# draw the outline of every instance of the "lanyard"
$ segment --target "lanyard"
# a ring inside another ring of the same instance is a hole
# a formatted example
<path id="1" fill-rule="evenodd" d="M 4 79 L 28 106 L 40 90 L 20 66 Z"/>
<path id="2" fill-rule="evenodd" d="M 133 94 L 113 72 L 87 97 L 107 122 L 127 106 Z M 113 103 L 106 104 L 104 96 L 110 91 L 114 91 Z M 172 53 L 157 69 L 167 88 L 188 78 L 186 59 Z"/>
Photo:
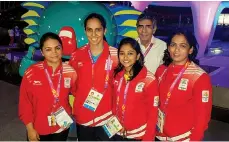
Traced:
<path id="1" fill-rule="evenodd" d="M 58 96 L 59 98 L 60 93 L 59 95 L 60 91 L 60 88 L 62 76 L 62 69 L 58 72 L 60 72 L 60 75 L 58 81 L 57 89 L 54 89 L 53 83 L 49 74 L 47 68 L 46 69 L 44 65 L 45 71 L 45 73 L 48 80 L 49 84 L 51 88 L 52 93 L 55 99 L 54 98 L 54 102 L 53 106 L 54 108 L 59 101 Z"/>
<path id="2" fill-rule="evenodd" d="M 190 63 L 191 62 L 187 62 L 183 68 L 179 73 L 175 80 L 173 82 L 169 89 L 168 93 L 167 94 L 167 98 L 166 99 L 164 109 L 168 104 L 169 100 L 171 96 L 171 93 L 174 88 L 174 87 L 178 81 L 182 76 L 185 71 Z"/>
<path id="3" fill-rule="evenodd" d="M 110 69 L 111 61 L 111 57 L 109 53 L 108 60 L 107 59 L 108 63 L 106 63 L 107 65 L 106 75 L 105 80 L 104 89 L 103 93 L 104 93 L 108 86 L 109 76 L 109 75 L 111 68 Z M 90 49 L 88 51 L 89 55 L 92 65 L 92 87 L 94 87 L 94 69 L 95 63 L 92 57 L 92 55 Z"/>
<path id="4" fill-rule="evenodd" d="M 154 43 L 151 42 L 147 48 L 143 55 L 144 55 L 145 58 L 153 46 Z M 138 41 L 139 43 L 140 38 L 136 40 Z M 152 36 L 153 40 L 152 38 L 151 41 L 154 40 L 154 36 L 153 38 Z"/>
<path id="5" fill-rule="evenodd" d="M 127 95 L 129 86 L 129 82 L 128 81 L 125 87 L 124 94 L 124 96 L 122 108 L 122 123 L 124 121 L 124 117 L 126 106 Z M 117 103 L 116 110 L 116 114 L 118 114 L 118 109 L 119 111 L 118 107 L 120 98 L 120 91 L 124 77 L 120 78 L 120 79 L 117 91 L 117 96 L 116 105 Z"/>
<path id="6" fill-rule="evenodd" d="M 151 42 L 144 54 L 144 57 L 146 57 L 150 50 L 153 46 L 153 42 L 152 44 Z"/>

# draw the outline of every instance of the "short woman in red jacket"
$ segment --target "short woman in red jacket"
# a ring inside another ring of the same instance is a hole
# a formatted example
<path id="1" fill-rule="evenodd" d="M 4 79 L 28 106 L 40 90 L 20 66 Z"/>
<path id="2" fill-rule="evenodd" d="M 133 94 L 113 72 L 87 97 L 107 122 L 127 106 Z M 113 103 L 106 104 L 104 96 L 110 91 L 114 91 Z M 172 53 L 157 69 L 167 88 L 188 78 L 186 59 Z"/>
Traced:
<path id="1" fill-rule="evenodd" d="M 155 131 L 157 115 L 158 104 L 159 100 L 158 91 L 158 85 L 157 81 L 152 73 L 148 71 L 144 65 L 144 57 L 142 53 L 139 45 L 137 41 L 131 38 L 124 38 L 120 43 L 118 50 L 119 63 L 117 67 L 114 72 L 113 87 L 113 119 L 117 119 L 120 124 L 116 131 L 121 130 L 112 137 L 112 140 L 118 141 L 135 140 L 148 140 L 152 141 L 155 136 Z M 114 134 L 109 133 L 107 128 L 106 130 L 110 137 Z"/>
<path id="2" fill-rule="evenodd" d="M 57 34 L 51 33 L 46 33 L 41 37 L 40 42 L 40 48 L 45 60 L 30 66 L 26 71 L 23 78 L 20 88 L 19 107 L 19 117 L 26 127 L 29 141 L 66 141 L 68 136 L 69 128 L 70 124 L 74 121 L 70 118 L 71 112 L 71 107 L 69 103 L 68 96 L 69 92 L 74 92 L 75 88 L 75 82 L 77 77 L 74 69 L 69 65 L 62 63 L 61 56 L 62 58 L 62 44 L 61 40 Z"/>
<path id="3" fill-rule="evenodd" d="M 168 48 L 165 53 L 164 60 L 164 64 L 159 67 L 156 72 L 156 77 L 159 82 L 160 102 L 158 119 L 157 128 L 157 139 L 164 141 L 185 141 L 199 141 L 203 139 L 205 130 L 208 128 L 208 123 L 210 119 L 211 114 L 212 102 L 212 89 L 209 75 L 203 70 L 198 66 L 198 60 L 195 59 L 198 51 L 197 46 L 197 42 L 193 34 L 185 31 L 177 31 L 169 38 L 168 43 Z"/>

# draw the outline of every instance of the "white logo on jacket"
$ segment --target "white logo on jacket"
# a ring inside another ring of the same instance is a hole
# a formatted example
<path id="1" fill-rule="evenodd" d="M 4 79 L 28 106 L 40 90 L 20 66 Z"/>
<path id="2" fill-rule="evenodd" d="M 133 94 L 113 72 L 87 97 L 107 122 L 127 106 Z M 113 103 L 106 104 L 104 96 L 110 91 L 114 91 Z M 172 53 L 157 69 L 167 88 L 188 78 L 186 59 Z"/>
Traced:
<path id="1" fill-rule="evenodd" d="M 64 78 L 64 87 L 66 88 L 70 88 L 71 86 L 71 78 Z"/>
<path id="2" fill-rule="evenodd" d="M 78 67 L 82 67 L 83 65 L 83 63 L 82 62 L 78 62 Z"/>
<path id="3" fill-rule="evenodd" d="M 33 85 L 42 85 L 41 81 L 35 80 L 33 81 Z"/>
<path id="4" fill-rule="evenodd" d="M 189 80 L 184 78 L 181 78 L 178 88 L 180 90 L 186 91 L 187 89 L 188 84 Z"/>
<path id="5" fill-rule="evenodd" d="M 135 92 L 143 92 L 143 90 L 145 83 L 143 82 L 141 82 L 137 84 L 135 90 Z"/>
<path id="6" fill-rule="evenodd" d="M 209 100 L 209 90 L 203 90 L 202 93 L 202 102 L 208 102 Z"/>

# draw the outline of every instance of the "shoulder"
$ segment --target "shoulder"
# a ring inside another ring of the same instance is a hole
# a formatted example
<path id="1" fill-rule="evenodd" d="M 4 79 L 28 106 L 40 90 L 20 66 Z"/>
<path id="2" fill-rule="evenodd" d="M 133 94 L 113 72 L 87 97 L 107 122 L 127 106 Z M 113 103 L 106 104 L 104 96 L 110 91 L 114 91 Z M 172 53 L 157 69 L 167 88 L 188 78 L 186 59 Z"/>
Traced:
<path id="1" fill-rule="evenodd" d="M 157 77 L 161 75 L 166 69 L 167 67 L 166 66 L 162 64 L 162 65 L 159 66 L 156 71 L 155 76 Z"/>
<path id="2" fill-rule="evenodd" d="M 110 46 L 109 45 L 109 49 L 111 56 L 117 56 L 117 48 Z"/>
<path id="3" fill-rule="evenodd" d="M 71 64 L 77 61 L 77 59 L 79 59 L 81 57 L 85 58 L 84 57 L 86 56 L 81 56 L 86 54 L 84 53 L 88 53 L 87 52 L 86 48 L 87 50 L 87 45 L 85 45 L 81 47 L 76 49 L 71 55 L 70 58 L 69 63 L 70 61 L 70 65 L 73 65 Z"/>
<path id="4" fill-rule="evenodd" d="M 74 57 L 86 51 L 86 49 L 87 45 L 85 45 L 81 47 L 76 49 L 71 55 L 71 57 Z"/>
<path id="5" fill-rule="evenodd" d="M 30 81 L 33 77 L 34 76 L 36 75 L 37 77 L 38 72 L 39 74 L 41 70 L 44 70 L 43 61 L 39 62 L 38 62 L 32 65 L 25 71 L 24 76 L 24 77 Z"/>
<path id="6" fill-rule="evenodd" d="M 156 79 L 154 74 L 151 72 L 147 70 L 146 79 L 152 81 L 154 81 Z"/>
<path id="7" fill-rule="evenodd" d="M 146 66 L 145 68 L 144 66 L 142 70 L 144 70 L 139 73 L 144 74 L 145 74 L 145 76 L 143 80 L 145 81 L 143 82 L 146 82 L 148 84 L 154 81 L 155 79 L 156 81 L 155 75 L 151 72 L 148 70 L 147 70 Z"/>
<path id="8" fill-rule="evenodd" d="M 146 88 L 156 87 L 154 86 L 158 84 L 155 76 L 153 73 L 147 70 L 145 71 L 146 73 L 146 75 L 144 79 L 143 78 L 143 83 L 144 83 Z"/>
<path id="9" fill-rule="evenodd" d="M 63 69 L 63 73 L 72 73 L 70 72 L 75 73 L 75 71 L 73 67 L 68 64 L 64 63 L 62 63 Z"/>
<path id="10" fill-rule="evenodd" d="M 197 76 L 200 76 L 204 74 L 207 74 L 204 70 L 193 62 L 191 62 L 191 63 L 188 67 L 185 72 L 185 74 L 193 74 Z"/>
<path id="11" fill-rule="evenodd" d="M 161 45 L 166 46 L 166 42 L 164 42 L 164 41 L 160 39 L 155 37 L 154 41 L 156 42 L 154 43 Z"/>

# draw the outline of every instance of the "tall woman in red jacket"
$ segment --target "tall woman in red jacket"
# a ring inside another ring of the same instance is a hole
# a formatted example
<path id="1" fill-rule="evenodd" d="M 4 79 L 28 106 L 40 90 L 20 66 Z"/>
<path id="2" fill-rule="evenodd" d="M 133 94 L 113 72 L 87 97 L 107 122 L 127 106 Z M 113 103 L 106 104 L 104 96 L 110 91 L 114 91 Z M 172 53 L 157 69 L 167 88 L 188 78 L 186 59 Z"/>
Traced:
<path id="1" fill-rule="evenodd" d="M 160 102 L 158 119 L 157 128 L 157 139 L 164 141 L 166 140 L 179 141 L 189 140 L 190 141 L 198 141 L 203 139 L 205 130 L 208 128 L 208 123 L 210 119 L 212 104 L 212 89 L 210 79 L 207 73 L 198 66 L 198 60 L 195 59 L 198 51 L 197 46 L 197 42 L 195 38 L 191 33 L 184 31 L 177 31 L 169 38 L 168 43 L 168 48 L 165 53 L 164 60 L 164 65 L 162 65 L 157 69 L 156 76 L 159 82 Z"/>
<path id="2" fill-rule="evenodd" d="M 111 89 L 110 84 L 113 69 L 116 65 L 117 59 L 117 49 L 113 47 L 109 46 L 105 39 L 106 27 L 106 22 L 104 18 L 100 14 L 94 13 L 90 13 L 84 21 L 84 26 L 86 35 L 88 39 L 89 43 L 73 52 L 69 62 L 72 67 L 76 70 L 78 77 L 77 84 L 76 82 L 77 89 L 76 93 L 72 94 L 75 96 L 73 111 L 77 126 L 77 136 L 79 141 L 97 141 L 95 140 L 106 141 L 110 139 L 107 136 L 102 127 L 112 116 L 112 111 L 111 107 L 112 103 Z"/>
<path id="3" fill-rule="evenodd" d="M 61 40 L 57 34 L 51 33 L 46 33 L 41 37 L 40 41 L 40 45 L 41 51 L 45 59 L 44 60 L 33 65 L 28 68 L 25 73 L 20 87 L 19 108 L 19 117 L 26 126 L 29 141 L 63 141 L 67 140 L 70 125 L 73 121 L 70 117 L 71 111 L 71 107 L 68 100 L 68 95 L 70 92 L 74 92 L 75 88 L 76 74 L 75 70 L 70 66 L 66 64 L 62 63 L 61 56 L 62 58 L 62 44 Z"/>
<path id="4" fill-rule="evenodd" d="M 122 126 L 122 130 L 114 135 L 112 139 L 116 141 L 129 140 L 147 140 L 152 141 L 155 136 L 155 131 L 157 115 L 158 105 L 159 100 L 158 91 L 158 85 L 157 81 L 152 73 L 148 71 L 144 65 L 144 57 L 142 53 L 139 45 L 137 41 L 131 38 L 124 38 L 120 43 L 118 50 L 119 63 L 117 67 L 114 72 L 113 87 L 113 95 L 114 93 L 113 102 L 113 113 L 114 115 Z"/>

